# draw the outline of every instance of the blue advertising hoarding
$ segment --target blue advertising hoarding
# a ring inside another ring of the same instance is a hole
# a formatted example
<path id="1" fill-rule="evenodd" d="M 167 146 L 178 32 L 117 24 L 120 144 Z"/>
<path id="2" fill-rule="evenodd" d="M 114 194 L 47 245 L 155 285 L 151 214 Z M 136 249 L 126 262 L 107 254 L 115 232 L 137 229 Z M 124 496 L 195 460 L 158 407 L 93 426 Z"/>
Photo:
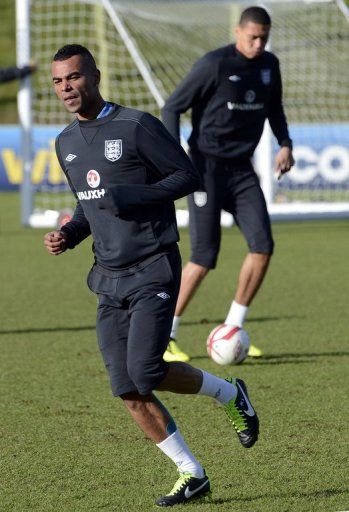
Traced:
<path id="1" fill-rule="evenodd" d="M 310 189 L 340 188 L 349 189 L 349 124 L 321 124 L 305 125 L 290 125 L 290 131 L 294 144 L 294 155 L 297 163 L 293 170 L 277 185 L 281 188 L 288 189 L 306 188 Z M 54 152 L 54 139 L 63 126 L 35 126 L 33 133 L 33 163 L 32 180 L 35 187 L 46 186 L 65 189 L 67 186 Z M 2 125 L 0 129 L 0 190 L 18 190 L 22 181 L 23 173 L 20 155 L 21 134 L 20 127 L 15 125 Z M 274 151 L 278 150 L 276 145 Z"/>
<path id="2" fill-rule="evenodd" d="M 39 187 L 43 185 L 58 187 L 65 189 L 68 187 L 55 154 L 54 143 L 56 135 L 64 128 L 61 126 L 53 126 L 39 126 L 34 128 L 33 133 L 33 157 L 32 180 L 34 185 Z M 21 130 L 19 126 L 15 125 L 2 125 L 0 128 L 0 190 L 18 190 L 23 178 L 23 167 L 21 159 Z"/>

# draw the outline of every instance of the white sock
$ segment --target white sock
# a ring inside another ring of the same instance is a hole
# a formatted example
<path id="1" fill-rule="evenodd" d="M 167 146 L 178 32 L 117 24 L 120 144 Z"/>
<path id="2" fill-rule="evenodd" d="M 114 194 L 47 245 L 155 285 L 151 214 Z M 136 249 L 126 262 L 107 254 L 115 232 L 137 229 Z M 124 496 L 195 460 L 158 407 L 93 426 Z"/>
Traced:
<path id="1" fill-rule="evenodd" d="M 225 321 L 224 323 L 227 325 L 231 326 L 235 326 L 242 327 L 248 312 L 249 308 L 234 301 L 233 301 Z"/>
<path id="2" fill-rule="evenodd" d="M 181 317 L 179 316 L 174 316 L 173 319 L 172 329 L 171 331 L 170 338 L 176 339 L 177 331 L 178 328 L 180 323 Z"/>
<path id="3" fill-rule="evenodd" d="M 197 478 L 203 478 L 204 474 L 204 471 L 202 467 L 190 450 L 183 438 L 178 428 L 174 433 L 158 444 L 157 447 L 175 463 L 180 473 L 188 472 Z"/>
<path id="4" fill-rule="evenodd" d="M 237 394 L 237 390 L 236 386 L 228 382 L 224 379 L 215 376 L 202 370 L 203 380 L 202 385 L 198 393 L 199 394 L 209 396 L 215 398 L 219 403 L 224 404 L 235 398 Z"/>

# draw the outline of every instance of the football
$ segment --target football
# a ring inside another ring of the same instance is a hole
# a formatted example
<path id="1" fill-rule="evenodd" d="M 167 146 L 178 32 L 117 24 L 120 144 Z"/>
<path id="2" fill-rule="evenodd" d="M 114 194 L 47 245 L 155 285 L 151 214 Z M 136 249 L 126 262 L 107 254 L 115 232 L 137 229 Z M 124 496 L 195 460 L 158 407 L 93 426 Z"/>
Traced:
<path id="1" fill-rule="evenodd" d="M 221 365 L 237 364 L 242 363 L 247 356 L 250 344 L 249 338 L 247 332 L 242 328 L 235 326 L 230 326 L 225 324 L 221 324 L 211 331 L 207 340 L 207 351 L 212 360 L 218 364 Z"/>

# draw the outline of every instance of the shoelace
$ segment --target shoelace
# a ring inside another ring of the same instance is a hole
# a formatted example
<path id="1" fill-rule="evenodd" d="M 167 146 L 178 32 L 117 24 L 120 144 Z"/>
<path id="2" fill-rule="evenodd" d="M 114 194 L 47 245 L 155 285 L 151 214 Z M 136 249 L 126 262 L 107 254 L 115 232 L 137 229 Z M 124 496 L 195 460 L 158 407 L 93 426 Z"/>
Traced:
<path id="1" fill-rule="evenodd" d="M 246 419 L 238 408 L 234 405 L 230 408 L 228 404 L 225 408 L 227 414 L 229 419 L 233 425 L 236 431 L 239 432 L 242 430 L 245 430 L 248 426 L 246 420 Z M 233 413 L 233 420 L 230 416 L 231 413 Z"/>
<path id="2" fill-rule="evenodd" d="M 169 494 L 170 495 L 172 495 L 181 490 L 182 487 L 188 483 L 188 482 L 192 477 L 191 473 L 181 473 L 173 488 Z"/>

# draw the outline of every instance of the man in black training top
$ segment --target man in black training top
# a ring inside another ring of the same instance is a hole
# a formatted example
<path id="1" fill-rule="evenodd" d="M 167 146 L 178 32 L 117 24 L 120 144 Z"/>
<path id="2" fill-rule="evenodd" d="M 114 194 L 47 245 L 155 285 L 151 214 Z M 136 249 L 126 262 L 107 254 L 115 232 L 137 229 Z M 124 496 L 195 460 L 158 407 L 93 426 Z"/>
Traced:
<path id="1" fill-rule="evenodd" d="M 167 410 L 153 394 L 153 390 L 164 390 L 176 393 L 199 394 L 213 397 L 221 403 L 234 427 L 243 446 L 249 449 L 258 439 L 258 418 L 249 401 L 244 383 L 237 378 L 222 379 L 184 363 L 167 363 L 162 359 L 168 340 L 180 282 L 181 262 L 177 245 L 178 235 L 173 201 L 192 192 L 198 187 L 199 177 L 186 154 L 160 121 L 149 114 L 104 101 L 99 92 L 100 73 L 90 52 L 79 45 L 68 45 L 57 51 L 52 64 L 52 77 L 56 93 L 68 111 L 78 114 L 76 118 L 56 139 L 56 150 L 59 161 L 78 203 L 71 221 L 58 230 L 45 235 L 44 245 L 51 254 L 58 255 L 74 247 L 91 234 L 95 261 L 88 277 L 88 286 L 98 297 L 97 328 L 98 342 L 110 379 L 113 394 L 120 397 L 138 425 L 177 466 L 180 476 L 172 490 L 155 502 L 160 506 L 171 506 L 210 493 L 210 482 L 199 462 L 190 451 Z"/>
<path id="2" fill-rule="evenodd" d="M 192 130 L 189 140 L 190 154 L 192 161 L 202 176 L 203 188 L 189 197 L 190 232 L 192 249 L 190 261 L 185 265 L 169 343 L 165 356 L 166 361 L 189 360 L 189 356 L 177 345 L 175 340 L 181 316 L 201 282 L 211 269 L 215 268 L 221 241 L 220 217 L 222 208 L 231 213 L 247 242 L 249 250 L 241 268 L 236 293 L 225 321 L 227 325 L 242 327 L 249 307 L 262 282 L 267 270 L 274 246 L 269 218 L 264 197 L 250 160 L 261 137 L 265 120 L 268 119 L 281 148 L 276 156 L 275 167 L 279 175 L 289 171 L 294 163 L 292 155 L 292 145 L 282 104 L 282 86 L 278 59 L 272 54 L 264 50 L 268 39 L 271 23 L 268 13 L 261 7 L 250 7 L 243 11 L 235 32 L 236 43 L 209 52 L 200 59 L 169 98 L 163 109 L 163 122 L 171 134 L 179 141 L 180 114 L 191 108 Z M 258 357 L 263 353 L 252 344 L 248 355 Z"/>

